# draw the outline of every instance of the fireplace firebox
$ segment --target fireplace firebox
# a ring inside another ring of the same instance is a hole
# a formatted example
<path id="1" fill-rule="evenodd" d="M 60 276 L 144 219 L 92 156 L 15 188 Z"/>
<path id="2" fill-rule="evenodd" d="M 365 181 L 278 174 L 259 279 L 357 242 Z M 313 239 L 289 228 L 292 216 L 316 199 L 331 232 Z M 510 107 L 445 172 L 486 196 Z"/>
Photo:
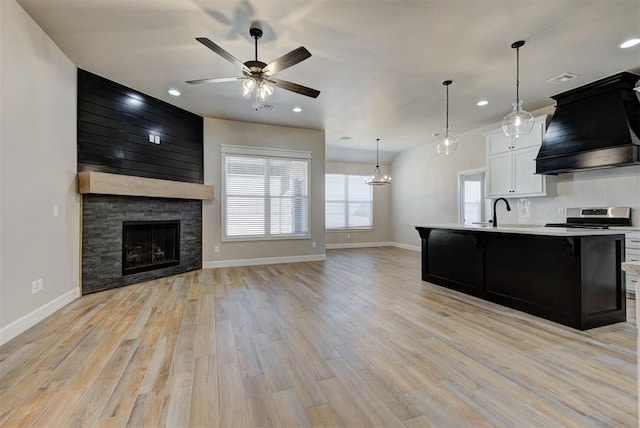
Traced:
<path id="1" fill-rule="evenodd" d="M 122 275 L 126 275 L 163 268 L 180 264 L 180 220 L 174 221 L 128 221 L 123 223 Z"/>

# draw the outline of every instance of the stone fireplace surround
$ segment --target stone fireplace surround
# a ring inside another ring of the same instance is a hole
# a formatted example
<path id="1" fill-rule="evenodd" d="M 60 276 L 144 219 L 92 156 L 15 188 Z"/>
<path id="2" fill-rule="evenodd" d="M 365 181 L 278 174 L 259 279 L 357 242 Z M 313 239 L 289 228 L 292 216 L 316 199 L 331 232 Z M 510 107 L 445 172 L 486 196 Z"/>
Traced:
<path id="1" fill-rule="evenodd" d="M 82 295 L 150 280 L 198 269 L 202 268 L 202 200 L 213 199 L 213 186 L 178 182 L 95 172 L 80 172 L 78 176 L 78 191 L 82 196 Z M 122 275 L 123 241 L 123 221 L 175 221 L 180 221 L 180 264 L 149 271 Z"/>
<path id="2" fill-rule="evenodd" d="M 202 267 L 202 202 L 198 200 L 191 200 L 91 194 L 83 196 L 82 231 L 82 295 L 150 280 L 198 269 Z M 180 261 L 178 265 L 122 276 L 122 259 L 123 221 L 168 221 L 180 220 Z"/>

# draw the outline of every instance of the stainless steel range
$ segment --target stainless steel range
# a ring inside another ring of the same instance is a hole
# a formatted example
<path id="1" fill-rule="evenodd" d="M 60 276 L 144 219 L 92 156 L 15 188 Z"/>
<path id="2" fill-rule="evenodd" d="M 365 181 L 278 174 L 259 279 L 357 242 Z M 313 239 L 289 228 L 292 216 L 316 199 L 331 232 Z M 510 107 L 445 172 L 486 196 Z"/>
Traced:
<path id="1" fill-rule="evenodd" d="M 607 229 L 613 226 L 631 226 L 631 207 L 581 207 L 577 208 L 566 208 L 566 223 L 549 223 L 544 226 L 548 227 L 590 228 L 593 229 Z"/>

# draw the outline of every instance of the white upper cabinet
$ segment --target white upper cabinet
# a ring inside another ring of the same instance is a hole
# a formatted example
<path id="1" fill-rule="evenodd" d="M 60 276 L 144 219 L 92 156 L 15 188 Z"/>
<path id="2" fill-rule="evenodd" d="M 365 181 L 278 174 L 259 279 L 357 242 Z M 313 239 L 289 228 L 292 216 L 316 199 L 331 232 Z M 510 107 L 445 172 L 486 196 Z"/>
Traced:
<path id="1" fill-rule="evenodd" d="M 505 136 L 501 127 L 484 134 L 486 139 L 486 160 L 487 176 L 486 191 L 487 197 L 493 198 L 498 197 L 534 197 L 547 195 L 547 183 L 551 179 L 547 176 L 535 174 L 535 159 L 538 153 L 546 129 L 547 115 L 543 115 L 535 118 L 534 126 L 530 134 L 514 137 Z"/>

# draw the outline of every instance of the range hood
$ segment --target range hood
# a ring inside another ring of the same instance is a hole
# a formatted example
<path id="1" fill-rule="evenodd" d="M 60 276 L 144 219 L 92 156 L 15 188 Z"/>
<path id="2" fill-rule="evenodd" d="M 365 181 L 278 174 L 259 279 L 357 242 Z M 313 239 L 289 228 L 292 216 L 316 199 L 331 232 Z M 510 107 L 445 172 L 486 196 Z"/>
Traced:
<path id="1" fill-rule="evenodd" d="M 634 86 L 640 80 L 640 76 L 626 71 L 551 97 L 557 101 L 556 111 L 549 125 L 536 160 L 536 173 L 555 175 L 568 172 L 640 164 L 640 107 L 639 94 L 634 91 Z"/>

